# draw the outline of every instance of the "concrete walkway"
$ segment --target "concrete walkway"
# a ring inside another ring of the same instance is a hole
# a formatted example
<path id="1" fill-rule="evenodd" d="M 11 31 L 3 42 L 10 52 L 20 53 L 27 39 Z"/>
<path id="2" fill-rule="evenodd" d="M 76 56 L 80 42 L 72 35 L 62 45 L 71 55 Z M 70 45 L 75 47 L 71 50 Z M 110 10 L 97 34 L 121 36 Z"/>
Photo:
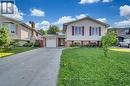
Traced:
<path id="1" fill-rule="evenodd" d="M 57 78 L 59 69 L 60 58 L 62 50 L 63 49 L 53 48 L 46 48 L 44 49 L 38 49 L 22 53 L 12 56 L 6 58 L 0 59 L 0 86 L 56 86 L 57 82 Z"/>

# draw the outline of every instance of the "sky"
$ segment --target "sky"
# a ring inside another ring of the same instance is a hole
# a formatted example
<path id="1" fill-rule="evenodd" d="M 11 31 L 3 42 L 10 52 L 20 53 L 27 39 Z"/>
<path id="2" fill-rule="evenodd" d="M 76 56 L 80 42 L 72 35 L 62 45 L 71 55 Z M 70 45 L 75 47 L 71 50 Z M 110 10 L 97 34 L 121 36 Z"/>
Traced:
<path id="1" fill-rule="evenodd" d="M 16 14 L 12 16 L 13 15 L 8 16 L 19 20 L 20 20 L 28 24 L 28 21 L 34 21 L 36 24 L 36 28 L 39 29 L 44 29 L 44 30 L 48 29 L 49 25 L 53 25 L 52 24 L 59 26 L 62 30 L 62 27 L 63 23 L 71 21 L 82 18 L 88 16 L 111 25 L 111 27 L 130 27 L 130 0 L 15 0 L 15 6 Z"/>

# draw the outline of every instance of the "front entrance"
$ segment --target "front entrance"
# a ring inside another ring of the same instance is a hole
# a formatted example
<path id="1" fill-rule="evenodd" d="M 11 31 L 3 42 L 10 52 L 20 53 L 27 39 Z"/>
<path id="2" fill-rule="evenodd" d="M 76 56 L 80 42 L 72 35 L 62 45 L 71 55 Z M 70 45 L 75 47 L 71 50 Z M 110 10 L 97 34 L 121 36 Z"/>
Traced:
<path id="1" fill-rule="evenodd" d="M 58 41 L 58 46 L 61 47 L 65 46 L 65 38 L 59 38 Z"/>

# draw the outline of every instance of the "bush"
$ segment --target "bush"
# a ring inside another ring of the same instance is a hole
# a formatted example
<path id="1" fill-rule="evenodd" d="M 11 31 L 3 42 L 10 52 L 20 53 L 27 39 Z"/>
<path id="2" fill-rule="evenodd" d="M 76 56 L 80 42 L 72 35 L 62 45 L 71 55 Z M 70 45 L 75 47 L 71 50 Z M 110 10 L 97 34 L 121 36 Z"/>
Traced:
<path id="1" fill-rule="evenodd" d="M 82 45 L 81 47 L 89 47 L 87 48 L 92 47 L 99 47 L 97 46 L 99 45 L 95 44 L 91 43 L 93 44 Z"/>
<path id="2" fill-rule="evenodd" d="M 12 41 L 10 43 L 10 47 L 19 47 L 20 45 L 19 41 L 17 40 Z"/>
<path id="3" fill-rule="evenodd" d="M 40 45 L 38 41 L 39 40 L 36 40 L 34 46 L 35 47 L 40 47 Z"/>
<path id="4" fill-rule="evenodd" d="M 33 43 L 29 41 L 22 46 L 27 47 L 32 47 L 33 45 Z"/>

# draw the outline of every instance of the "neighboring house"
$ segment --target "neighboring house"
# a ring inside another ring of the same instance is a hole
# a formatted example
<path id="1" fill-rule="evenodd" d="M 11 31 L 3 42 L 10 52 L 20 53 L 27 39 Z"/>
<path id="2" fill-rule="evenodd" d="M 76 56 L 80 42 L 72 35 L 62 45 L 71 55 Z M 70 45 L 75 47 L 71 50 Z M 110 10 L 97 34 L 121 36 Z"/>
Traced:
<path id="1" fill-rule="evenodd" d="M 94 43 L 98 45 L 101 40 L 102 36 L 104 36 L 107 32 L 107 28 L 108 30 L 109 25 L 100 21 L 99 21 L 87 16 L 87 17 L 74 21 L 70 22 L 64 24 L 63 27 L 64 32 L 66 35 L 66 46 L 68 46 L 72 45 L 76 43 L 80 43 L 80 45 L 87 45 L 91 43 Z"/>
<path id="2" fill-rule="evenodd" d="M 117 33 L 119 41 L 121 42 L 125 39 L 130 39 L 130 27 L 128 28 L 108 28 L 111 30 L 115 31 Z"/>
<path id="3" fill-rule="evenodd" d="M 31 27 L 28 25 L 20 21 L 6 17 L 2 16 L 0 16 L 0 27 L 4 25 L 6 25 L 9 29 L 9 34 L 11 39 L 17 41 L 19 41 L 20 45 L 21 46 L 27 42 L 27 41 L 31 41 L 40 40 L 41 39 L 41 35 L 36 31 L 34 26 L 32 27 Z"/>

